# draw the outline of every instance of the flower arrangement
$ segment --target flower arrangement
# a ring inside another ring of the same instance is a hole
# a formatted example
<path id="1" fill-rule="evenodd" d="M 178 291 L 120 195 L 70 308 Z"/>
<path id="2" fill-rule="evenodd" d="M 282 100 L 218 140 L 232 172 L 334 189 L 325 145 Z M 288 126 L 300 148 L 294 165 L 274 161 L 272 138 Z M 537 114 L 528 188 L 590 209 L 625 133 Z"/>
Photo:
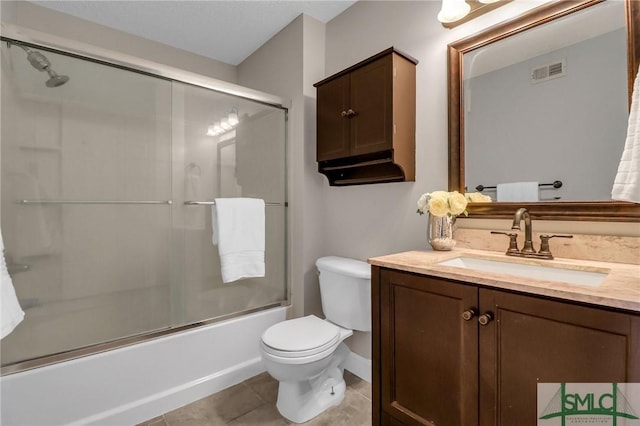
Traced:
<path id="1" fill-rule="evenodd" d="M 417 212 L 421 215 L 427 212 L 434 216 L 439 217 L 447 216 L 450 217 L 456 217 L 461 214 L 469 215 L 466 209 L 468 202 L 491 202 L 491 197 L 478 193 L 461 194 L 457 191 L 448 192 L 446 191 L 434 191 L 434 192 L 422 194 L 418 200 L 417 204 L 418 208 Z"/>
<path id="2" fill-rule="evenodd" d="M 485 195 L 478 192 L 473 192 L 475 193 L 469 193 L 465 194 L 465 196 L 469 202 L 492 202 L 492 200 L 490 196 Z"/>

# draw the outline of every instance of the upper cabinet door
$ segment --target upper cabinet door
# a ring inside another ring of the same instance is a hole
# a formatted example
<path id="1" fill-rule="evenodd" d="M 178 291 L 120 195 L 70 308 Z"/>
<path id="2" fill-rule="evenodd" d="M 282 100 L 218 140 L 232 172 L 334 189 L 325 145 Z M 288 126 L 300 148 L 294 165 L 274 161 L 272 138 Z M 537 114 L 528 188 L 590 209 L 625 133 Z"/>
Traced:
<path id="1" fill-rule="evenodd" d="M 376 61 L 356 70 L 351 73 L 351 107 L 355 114 L 354 119 L 350 120 L 351 126 L 351 155 L 359 155 L 393 149 L 393 76 L 392 72 L 393 62 L 393 55 L 388 55 Z"/>
<path id="2" fill-rule="evenodd" d="M 326 83 L 317 87 L 317 160 L 322 161 L 348 157 L 350 154 L 350 121 L 346 116 L 350 106 L 350 76 L 347 74 Z"/>

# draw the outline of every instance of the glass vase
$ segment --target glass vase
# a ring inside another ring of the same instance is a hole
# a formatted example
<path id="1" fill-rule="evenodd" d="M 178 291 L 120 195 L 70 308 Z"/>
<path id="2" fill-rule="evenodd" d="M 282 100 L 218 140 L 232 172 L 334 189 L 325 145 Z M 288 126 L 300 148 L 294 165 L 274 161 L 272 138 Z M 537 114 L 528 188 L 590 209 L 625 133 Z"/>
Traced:
<path id="1" fill-rule="evenodd" d="M 456 217 L 445 216 L 439 217 L 428 213 L 428 228 L 427 233 L 428 241 L 433 250 L 444 251 L 452 250 L 455 246 L 456 242 L 453 237 L 454 226 Z"/>

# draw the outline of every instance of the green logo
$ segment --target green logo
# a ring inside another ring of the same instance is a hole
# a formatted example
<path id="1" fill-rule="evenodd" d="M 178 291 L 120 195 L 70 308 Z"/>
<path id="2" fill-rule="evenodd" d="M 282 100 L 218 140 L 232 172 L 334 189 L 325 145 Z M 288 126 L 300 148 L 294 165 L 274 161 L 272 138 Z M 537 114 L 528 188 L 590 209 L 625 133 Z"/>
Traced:
<path id="1" fill-rule="evenodd" d="M 572 424 L 582 424 L 593 423 L 593 416 L 607 416 L 611 418 L 613 426 L 617 426 L 618 418 L 637 420 L 639 418 L 627 398 L 620 390 L 617 383 L 611 383 L 612 387 L 611 392 L 607 391 L 585 392 L 567 392 L 566 383 L 561 383 L 559 388 L 542 413 L 539 419 L 544 420 L 555 418 L 560 418 L 562 426 L 566 426 L 567 418 L 570 418 Z M 587 389 L 589 384 L 575 384 Z M 582 417 L 581 421 L 574 416 Z"/>

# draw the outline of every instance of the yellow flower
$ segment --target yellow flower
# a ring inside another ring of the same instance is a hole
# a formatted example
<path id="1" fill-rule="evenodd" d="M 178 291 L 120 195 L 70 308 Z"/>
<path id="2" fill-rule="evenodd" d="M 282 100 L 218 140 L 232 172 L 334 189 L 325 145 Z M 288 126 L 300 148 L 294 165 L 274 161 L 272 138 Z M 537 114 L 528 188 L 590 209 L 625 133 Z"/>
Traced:
<path id="1" fill-rule="evenodd" d="M 465 196 L 457 191 L 453 191 L 455 192 L 450 193 L 449 200 L 449 209 L 450 207 L 449 213 L 454 216 L 456 216 L 463 213 L 465 210 L 468 202 Z"/>
<path id="2" fill-rule="evenodd" d="M 491 202 L 492 200 L 490 196 L 485 195 L 478 192 L 473 192 L 475 193 L 469 193 L 465 194 L 469 202 Z"/>
<path id="3" fill-rule="evenodd" d="M 429 209 L 429 213 L 435 216 L 441 217 L 447 215 L 449 209 L 448 202 L 446 198 L 439 197 L 435 197 L 432 195 L 428 202 Z"/>

